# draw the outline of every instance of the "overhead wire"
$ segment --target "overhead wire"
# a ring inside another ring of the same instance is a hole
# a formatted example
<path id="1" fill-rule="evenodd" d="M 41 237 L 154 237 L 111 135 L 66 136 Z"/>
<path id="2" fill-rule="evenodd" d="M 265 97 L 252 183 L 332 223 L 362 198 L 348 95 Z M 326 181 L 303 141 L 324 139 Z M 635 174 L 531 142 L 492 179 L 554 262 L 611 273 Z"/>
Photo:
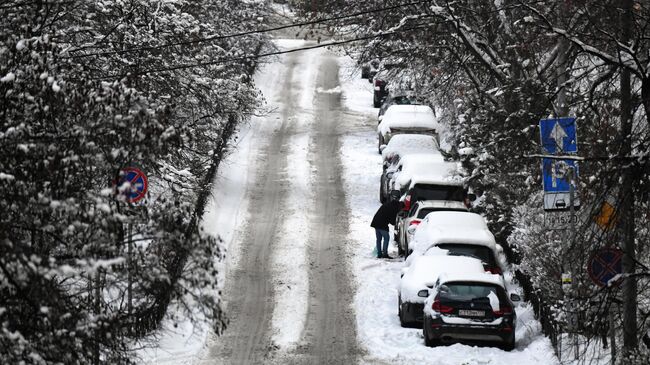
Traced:
<path id="1" fill-rule="evenodd" d="M 419 1 L 367 10 L 351 14 L 343 15 L 303 22 L 290 24 L 276 27 L 235 33 L 224 35 L 219 35 L 202 38 L 167 43 L 154 46 L 148 46 L 132 48 L 122 50 L 108 51 L 67 56 L 67 58 L 78 59 L 96 56 L 104 56 L 116 54 L 116 55 L 134 52 L 149 51 L 178 46 L 195 44 L 240 37 L 256 34 L 262 34 L 285 29 L 312 25 L 350 18 L 358 17 L 358 16 L 398 9 L 404 7 L 418 5 L 431 2 L 431 0 L 422 0 Z M 70 50 L 67 52 L 74 52 L 79 50 Z"/>
<path id="2" fill-rule="evenodd" d="M 428 28 L 432 24 L 425 25 L 407 28 L 402 28 L 387 32 L 383 32 L 379 34 L 360 37 L 338 41 L 316 44 L 318 45 L 307 46 L 291 49 L 236 57 L 225 57 L 212 61 L 187 64 L 182 64 L 174 66 L 138 71 L 109 75 L 91 78 L 93 80 L 101 80 L 121 78 L 129 76 L 138 76 L 162 72 L 209 66 L 229 63 L 239 61 L 246 61 L 279 55 L 320 48 L 341 45 L 354 42 L 372 39 L 379 38 L 404 32 Z"/>

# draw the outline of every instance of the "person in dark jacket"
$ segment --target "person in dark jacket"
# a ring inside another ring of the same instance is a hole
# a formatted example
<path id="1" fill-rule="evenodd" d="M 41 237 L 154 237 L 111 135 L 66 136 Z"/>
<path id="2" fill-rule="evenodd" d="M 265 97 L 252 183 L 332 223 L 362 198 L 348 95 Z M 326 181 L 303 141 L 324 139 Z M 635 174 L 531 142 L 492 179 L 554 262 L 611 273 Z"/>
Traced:
<path id="1" fill-rule="evenodd" d="M 391 258 L 388 256 L 389 234 L 389 229 L 388 225 L 390 224 L 394 226 L 398 212 L 402 209 L 402 203 L 398 200 L 390 200 L 382 205 L 375 214 L 370 225 L 371 227 L 375 228 L 376 236 L 377 258 Z M 383 238 L 383 249 L 381 244 Z"/>

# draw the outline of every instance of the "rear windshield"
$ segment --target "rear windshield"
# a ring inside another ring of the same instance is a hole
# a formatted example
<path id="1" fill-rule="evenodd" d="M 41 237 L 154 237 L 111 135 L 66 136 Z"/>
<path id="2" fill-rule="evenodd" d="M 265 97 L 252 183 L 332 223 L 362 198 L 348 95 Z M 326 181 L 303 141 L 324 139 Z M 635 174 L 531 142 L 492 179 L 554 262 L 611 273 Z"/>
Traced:
<path id="1" fill-rule="evenodd" d="M 464 189 L 459 186 L 433 185 L 427 184 L 416 184 L 412 190 L 412 201 L 433 200 L 464 201 Z"/>
<path id="2" fill-rule="evenodd" d="M 496 266 L 496 260 L 493 252 L 490 248 L 483 246 L 478 245 L 462 244 L 440 244 L 436 246 L 441 249 L 448 250 L 448 254 L 451 255 L 473 257 L 479 259 L 489 266 L 492 267 Z"/>
<path id="3" fill-rule="evenodd" d="M 448 208 L 424 208 L 419 210 L 417 218 L 422 219 L 426 217 L 426 215 L 432 212 L 437 211 L 459 211 L 463 212 L 467 210 L 462 209 Z"/>
<path id="4" fill-rule="evenodd" d="M 454 282 L 441 285 L 440 292 L 441 297 L 458 302 L 470 302 L 475 301 L 478 299 L 490 299 L 490 297 L 495 298 L 501 303 L 507 303 L 507 297 L 505 291 L 500 287 L 492 284 L 469 282 Z"/>

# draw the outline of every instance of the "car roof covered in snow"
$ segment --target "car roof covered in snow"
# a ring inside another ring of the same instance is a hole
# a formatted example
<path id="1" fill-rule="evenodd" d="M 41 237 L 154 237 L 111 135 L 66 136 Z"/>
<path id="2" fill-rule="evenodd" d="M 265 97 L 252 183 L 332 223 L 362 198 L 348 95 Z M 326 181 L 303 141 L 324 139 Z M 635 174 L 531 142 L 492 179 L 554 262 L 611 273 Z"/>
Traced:
<path id="1" fill-rule="evenodd" d="M 478 245 L 487 247 L 497 253 L 496 242 L 493 235 L 489 230 L 483 217 L 475 213 L 458 211 L 435 211 L 430 213 L 424 218 L 415 231 L 412 247 L 415 253 L 423 254 L 432 247 L 441 244 L 450 243 L 461 244 Z"/>
<path id="2" fill-rule="evenodd" d="M 425 200 L 418 202 L 418 209 L 429 209 L 434 208 L 451 209 L 455 209 L 468 210 L 464 203 L 458 201 L 440 200 Z"/>
<path id="3" fill-rule="evenodd" d="M 458 256 L 418 256 L 413 259 L 409 267 L 404 269 L 404 275 L 400 282 L 400 292 L 403 301 L 410 302 L 423 302 L 425 298 L 417 297 L 417 291 L 425 289 L 434 284 L 440 275 L 450 273 L 484 273 L 485 271 L 482 262 L 474 258 Z"/>
<path id="4" fill-rule="evenodd" d="M 382 152 L 382 158 L 385 160 L 393 155 L 397 154 L 403 157 L 405 154 L 424 153 L 435 153 L 439 151 L 439 146 L 435 137 L 430 135 L 422 134 L 399 134 L 392 137 L 386 147 Z"/>
<path id="5" fill-rule="evenodd" d="M 455 282 L 475 282 L 479 283 L 492 284 L 501 287 L 505 289 L 504 284 L 503 278 L 499 275 L 485 272 L 481 273 L 471 272 L 463 272 L 455 271 L 453 272 L 446 272 L 439 275 L 440 280 L 440 284 L 443 284 Z"/>
<path id="6" fill-rule="evenodd" d="M 391 105 L 386 111 L 381 122 L 378 126 L 378 133 L 385 134 L 389 133 L 391 128 L 406 128 L 429 129 L 437 130 L 438 126 L 437 119 L 433 111 L 429 106 L 423 105 Z"/>
<path id="7" fill-rule="evenodd" d="M 400 186 L 404 186 L 409 185 L 410 189 L 416 184 L 460 185 L 464 182 L 456 173 L 459 167 L 456 162 L 445 162 L 441 154 L 410 154 L 403 157 L 398 164 L 398 170 L 401 166 L 401 170 L 398 175 L 394 177 L 396 183 Z"/>

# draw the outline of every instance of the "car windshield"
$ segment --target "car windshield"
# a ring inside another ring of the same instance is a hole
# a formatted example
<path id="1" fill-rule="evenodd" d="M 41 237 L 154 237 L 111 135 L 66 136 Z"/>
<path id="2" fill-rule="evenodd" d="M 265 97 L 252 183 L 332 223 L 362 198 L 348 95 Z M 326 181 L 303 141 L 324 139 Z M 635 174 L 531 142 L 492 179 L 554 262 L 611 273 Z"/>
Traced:
<path id="1" fill-rule="evenodd" d="M 413 189 L 411 201 L 433 200 L 464 201 L 464 189 L 459 186 L 438 185 L 424 184 L 416 184 Z"/>
<path id="2" fill-rule="evenodd" d="M 440 244 L 435 247 L 442 249 L 447 250 L 449 255 L 460 256 L 474 257 L 480 260 L 485 264 L 491 267 L 496 266 L 496 260 L 492 251 L 489 247 L 477 245 L 465 244 Z"/>
<path id="3" fill-rule="evenodd" d="M 449 208 L 423 208 L 419 210 L 417 218 L 422 219 L 426 217 L 426 215 L 434 211 L 457 211 L 464 212 L 468 211 L 463 209 Z"/>
<path id="4" fill-rule="evenodd" d="M 440 289 L 440 295 L 445 299 L 456 302 L 469 302 L 486 301 L 489 303 L 496 299 L 497 309 L 499 303 L 506 303 L 507 301 L 505 291 L 497 285 L 484 283 L 468 282 L 454 282 L 442 285 Z"/>

